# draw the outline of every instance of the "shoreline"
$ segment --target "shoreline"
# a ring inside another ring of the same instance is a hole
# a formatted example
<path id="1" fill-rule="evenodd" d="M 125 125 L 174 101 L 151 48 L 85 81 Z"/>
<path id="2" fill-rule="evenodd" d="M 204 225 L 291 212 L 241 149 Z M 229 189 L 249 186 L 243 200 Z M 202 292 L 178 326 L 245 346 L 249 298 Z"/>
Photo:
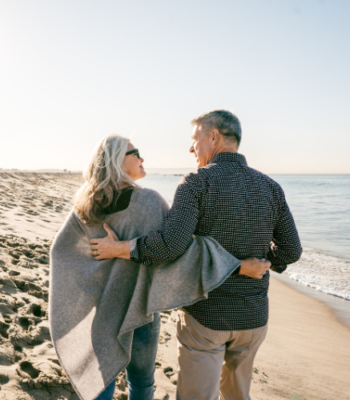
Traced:
<path id="1" fill-rule="evenodd" d="M 315 247 L 314 248 L 311 244 L 309 245 L 304 245 L 305 241 L 305 238 L 302 242 L 303 250 L 304 251 L 312 252 L 318 254 L 336 258 L 343 262 L 345 262 L 350 263 L 350 255 L 339 255 L 336 251 L 324 249 L 319 249 Z"/>

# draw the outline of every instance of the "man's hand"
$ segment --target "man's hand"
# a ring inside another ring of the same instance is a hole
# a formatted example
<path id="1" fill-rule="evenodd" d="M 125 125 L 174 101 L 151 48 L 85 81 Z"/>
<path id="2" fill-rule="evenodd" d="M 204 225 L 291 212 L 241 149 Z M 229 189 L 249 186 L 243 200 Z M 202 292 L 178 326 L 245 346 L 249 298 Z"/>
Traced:
<path id="1" fill-rule="evenodd" d="M 108 235 L 106 237 L 99 239 L 91 239 L 90 242 L 91 253 L 95 260 L 118 258 L 130 259 L 129 241 L 120 241 L 116 233 L 112 230 L 108 224 L 104 223 L 103 226 L 106 231 Z"/>
<path id="2" fill-rule="evenodd" d="M 262 278 L 271 265 L 271 262 L 264 260 L 265 259 L 260 260 L 256 258 L 249 258 L 247 259 L 242 261 L 242 263 L 240 269 L 239 275 L 243 275 L 256 279 L 262 279 Z"/>

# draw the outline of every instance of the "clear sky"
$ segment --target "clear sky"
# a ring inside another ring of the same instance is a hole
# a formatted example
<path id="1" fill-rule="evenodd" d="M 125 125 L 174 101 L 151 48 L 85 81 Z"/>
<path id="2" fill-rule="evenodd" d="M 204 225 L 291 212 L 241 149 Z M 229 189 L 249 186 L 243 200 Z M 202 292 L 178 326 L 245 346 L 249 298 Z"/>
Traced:
<path id="1" fill-rule="evenodd" d="M 84 168 L 97 142 L 107 134 L 118 133 L 130 136 L 146 161 L 145 168 L 195 167 L 193 156 L 188 153 L 192 129 L 189 121 L 202 112 L 220 108 L 233 110 L 242 122 L 243 136 L 240 152 L 246 155 L 249 165 L 266 173 L 350 173 L 350 50 L 350 2 L 346 0 L 135 0 L 50 0 L 0 0 L 0 168 L 38 169 L 49 168 L 80 170 Z"/>

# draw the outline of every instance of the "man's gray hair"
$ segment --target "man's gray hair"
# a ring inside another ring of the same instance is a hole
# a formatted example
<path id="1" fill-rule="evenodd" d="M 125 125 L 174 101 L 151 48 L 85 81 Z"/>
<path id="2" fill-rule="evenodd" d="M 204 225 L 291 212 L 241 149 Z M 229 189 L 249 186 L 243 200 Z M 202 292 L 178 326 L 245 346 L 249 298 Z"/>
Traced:
<path id="1" fill-rule="evenodd" d="M 232 112 L 224 110 L 213 110 L 215 111 L 206 112 L 195 118 L 191 121 L 192 125 L 200 125 L 207 129 L 216 129 L 224 136 L 228 139 L 234 139 L 239 146 L 242 134 L 240 121 Z"/>

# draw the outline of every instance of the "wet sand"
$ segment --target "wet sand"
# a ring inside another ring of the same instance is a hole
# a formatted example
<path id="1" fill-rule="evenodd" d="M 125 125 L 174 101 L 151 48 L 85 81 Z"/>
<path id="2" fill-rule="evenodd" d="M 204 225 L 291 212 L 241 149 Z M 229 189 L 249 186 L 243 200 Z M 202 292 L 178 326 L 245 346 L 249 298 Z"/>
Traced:
<path id="1" fill-rule="evenodd" d="M 269 328 L 267 338 L 259 350 L 255 363 L 256 370 L 253 374 L 252 399 L 257 400 L 275 400 L 280 399 L 303 400 L 350 400 L 350 329 L 344 325 L 340 323 L 329 307 L 317 300 L 297 291 L 279 280 L 272 278 L 269 292 L 270 302 L 270 309 Z"/>

